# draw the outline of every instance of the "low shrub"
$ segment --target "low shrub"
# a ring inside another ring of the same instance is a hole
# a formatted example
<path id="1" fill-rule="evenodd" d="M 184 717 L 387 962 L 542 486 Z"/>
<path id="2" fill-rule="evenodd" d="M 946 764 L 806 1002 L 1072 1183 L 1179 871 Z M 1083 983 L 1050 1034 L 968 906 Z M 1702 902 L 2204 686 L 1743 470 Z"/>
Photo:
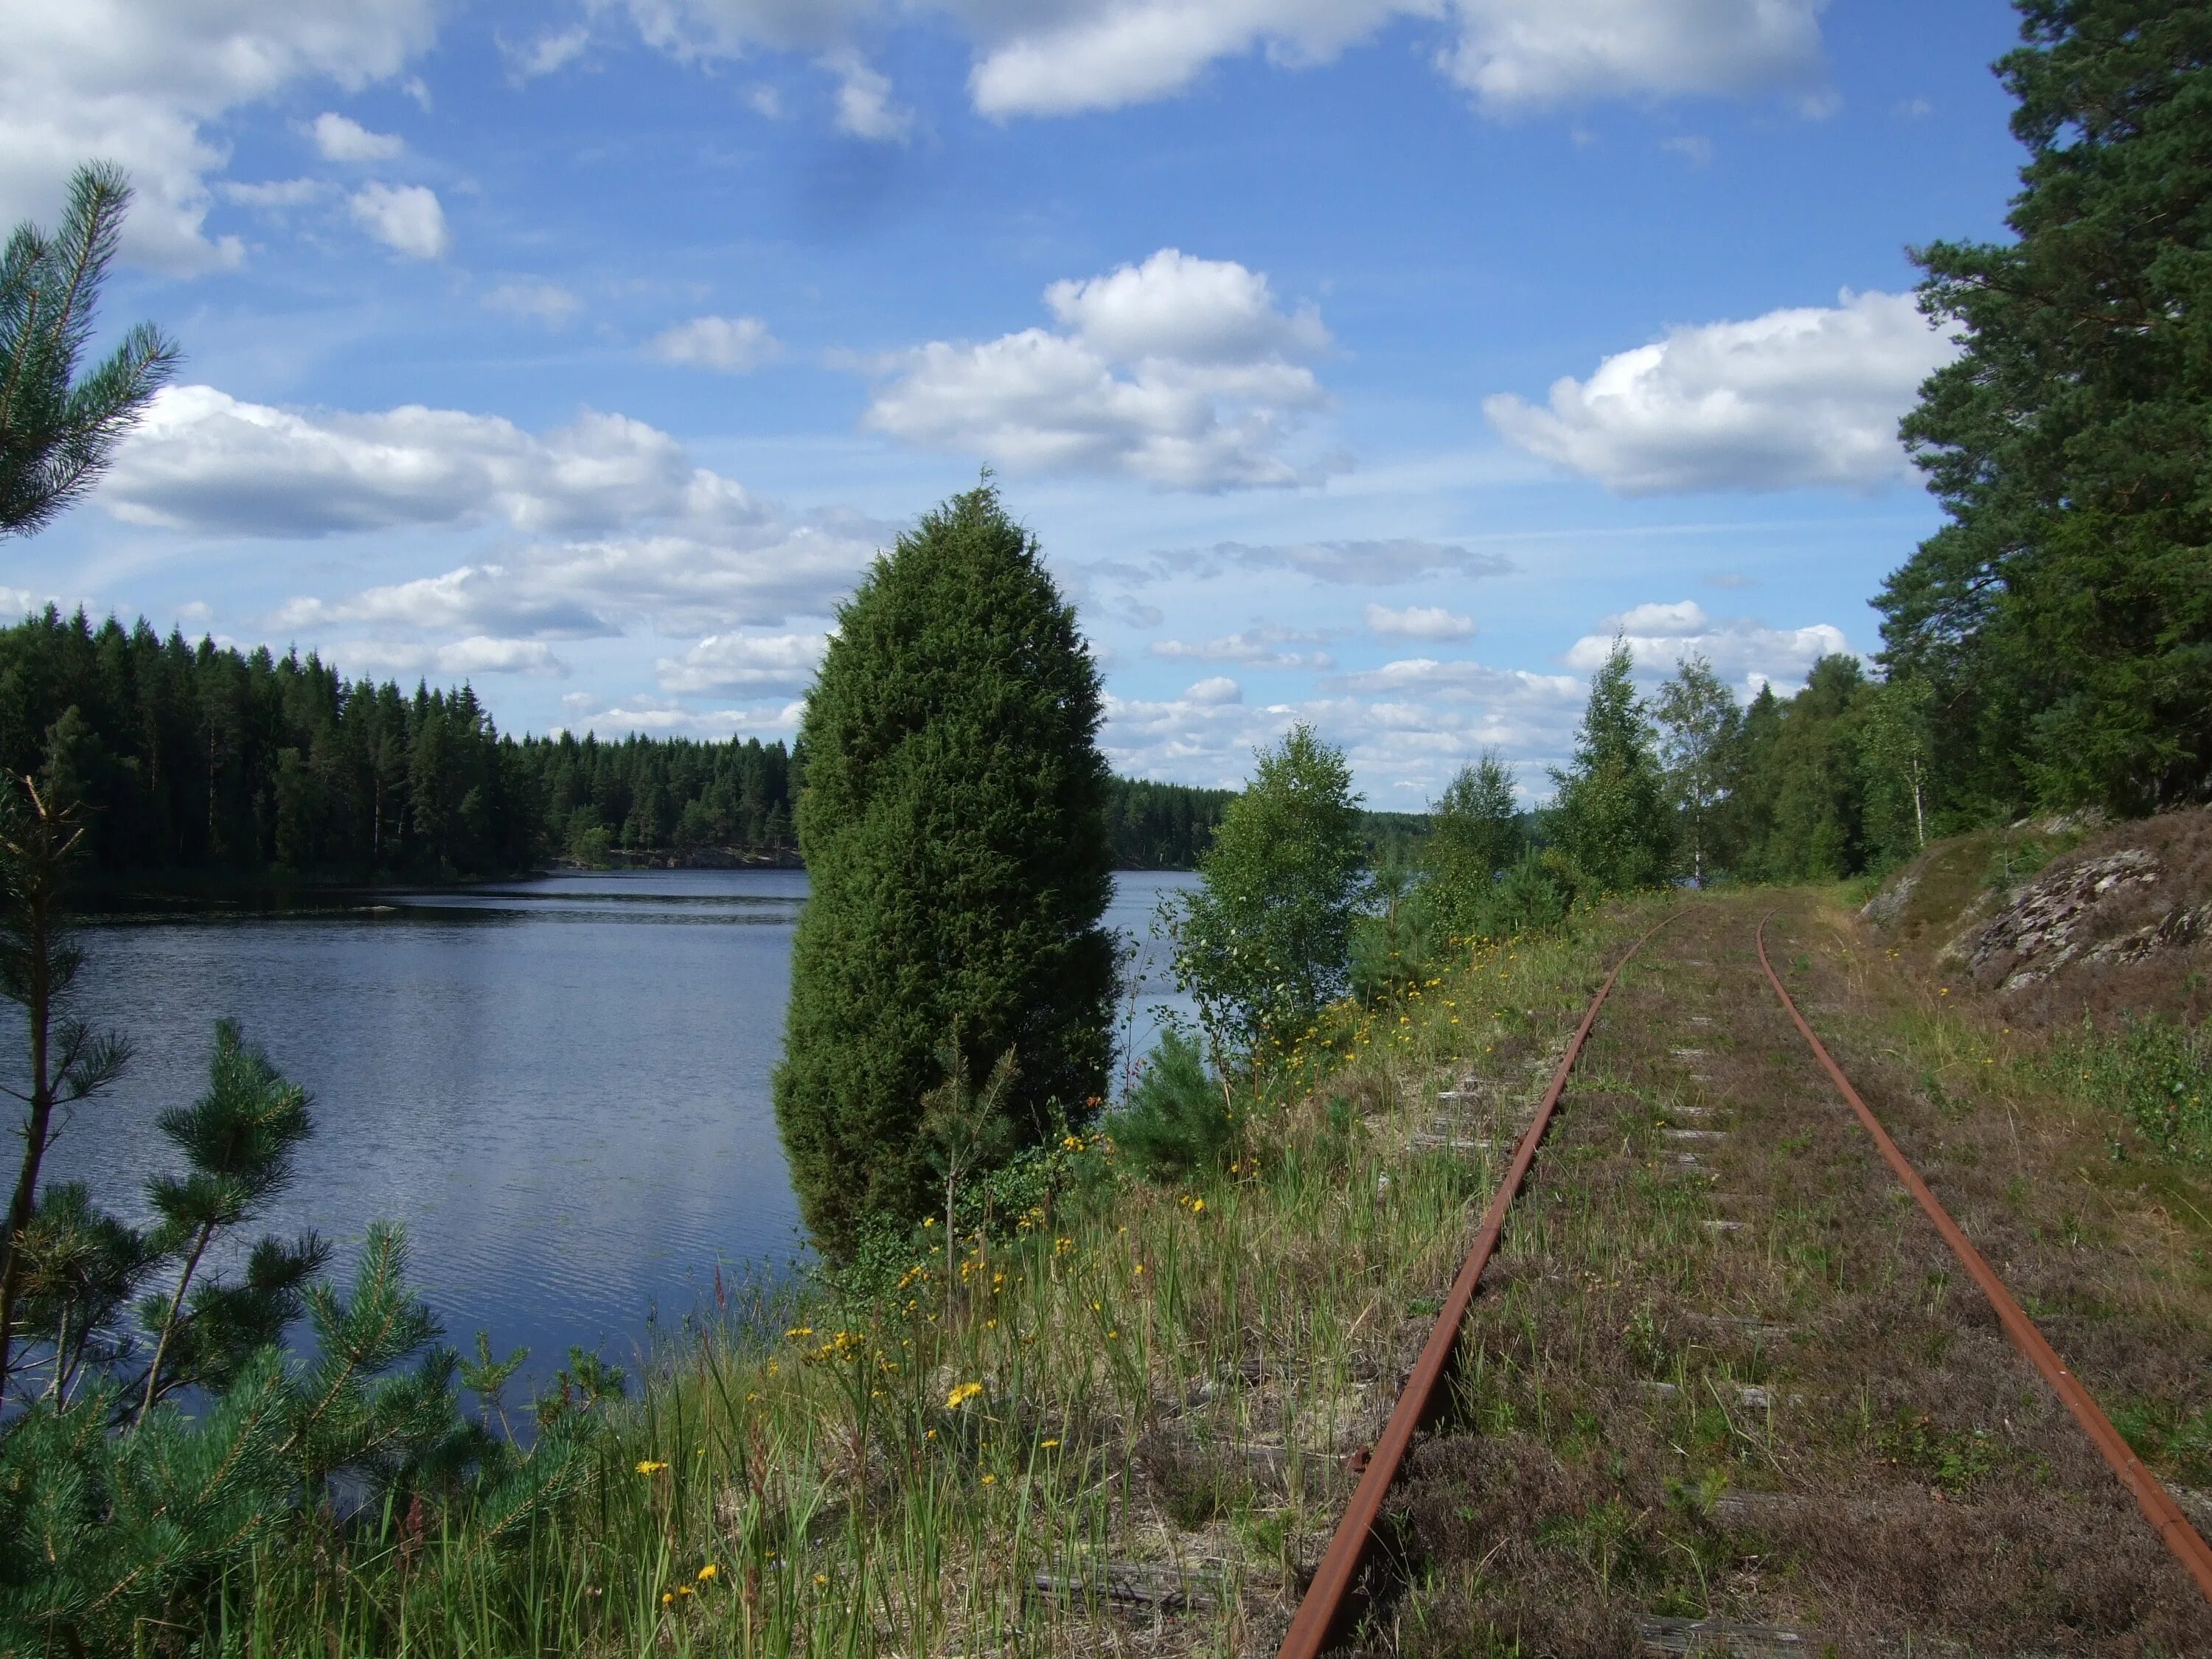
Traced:
<path id="1" fill-rule="evenodd" d="M 1237 1125 L 1196 1040 L 1171 1029 L 1164 1034 L 1128 1094 L 1125 1106 L 1109 1121 L 1108 1129 L 1117 1149 L 1152 1180 L 1168 1179 L 1218 1166 L 1237 1137 Z"/>
<path id="2" fill-rule="evenodd" d="M 1436 977 L 1449 951 L 1449 942 L 1429 889 L 1425 883 L 1407 886 L 1391 896 L 1386 908 L 1362 918 L 1352 929 L 1350 949 L 1351 988 L 1361 1002 L 1371 1005 L 1395 998 Z"/>
<path id="3" fill-rule="evenodd" d="M 2212 1162 L 2212 1043 L 2203 1027 L 2192 1029 L 2156 1016 L 2129 1016 L 2116 1031 L 2100 1032 L 2085 1020 L 2081 1037 L 2055 1046 L 2049 1063 L 2061 1079 L 2122 1112 L 2160 1152 L 2199 1163 Z"/>
<path id="4" fill-rule="evenodd" d="M 1473 936 L 1492 940 L 1530 936 L 1555 930 L 1564 922 L 1577 897 L 1571 876 L 1563 866 L 1560 854 L 1552 852 L 1531 852 L 1505 871 L 1490 890 L 1473 907 Z"/>

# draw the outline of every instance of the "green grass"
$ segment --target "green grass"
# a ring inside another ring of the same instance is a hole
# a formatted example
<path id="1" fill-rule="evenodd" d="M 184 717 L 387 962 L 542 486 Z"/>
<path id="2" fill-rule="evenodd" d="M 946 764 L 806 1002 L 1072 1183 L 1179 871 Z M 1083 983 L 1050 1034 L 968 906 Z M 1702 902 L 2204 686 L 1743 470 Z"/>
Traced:
<path id="1" fill-rule="evenodd" d="M 2131 1122 L 2150 1146 L 2162 1154 L 2198 1164 L 2212 1163 L 2212 1043 L 2202 1027 L 2193 1030 L 2154 1016 L 2127 1018 L 2117 1031 L 2100 1033 L 2086 1028 L 2080 1036 L 2055 1044 L 2043 1062 L 2042 1070 L 2064 1089 L 2094 1098 Z"/>
<path id="2" fill-rule="evenodd" d="M 1107 1563 L 1147 1561 L 1200 1574 L 1212 1603 L 1185 1616 L 1178 1646 L 1229 1653 L 1240 1644 L 1245 1589 L 1280 1591 L 1333 1526 L 1343 1496 L 1335 1462 L 1386 1412 L 1407 1331 L 1449 1279 L 1494 1179 L 1493 1166 L 1410 1150 L 1438 1081 L 1474 1066 L 1533 1100 L 1542 1079 L 1495 1058 L 1508 1047 L 1557 1050 L 1620 931 L 1603 921 L 1557 939 L 1483 948 L 1380 1012 L 1337 1007 L 1276 1058 L 1224 1167 L 1164 1187 L 1143 1181 L 1102 1134 L 1065 1146 L 1061 1188 L 997 1237 L 963 1236 L 946 1255 L 941 1224 L 919 1230 L 904 1273 L 869 1297 L 817 1280 L 757 1289 L 719 1322 L 667 1347 L 601 1435 L 587 1491 L 516 1544 L 501 1548 L 436 1516 L 382 1515 L 365 1527 L 314 1520 L 233 1575 L 205 1612 L 207 1650 L 246 1655 L 769 1654 L 1096 1648 L 1115 1613 L 1088 1592 Z M 1250 1448 L 1282 1449 L 1285 1478 Z"/>

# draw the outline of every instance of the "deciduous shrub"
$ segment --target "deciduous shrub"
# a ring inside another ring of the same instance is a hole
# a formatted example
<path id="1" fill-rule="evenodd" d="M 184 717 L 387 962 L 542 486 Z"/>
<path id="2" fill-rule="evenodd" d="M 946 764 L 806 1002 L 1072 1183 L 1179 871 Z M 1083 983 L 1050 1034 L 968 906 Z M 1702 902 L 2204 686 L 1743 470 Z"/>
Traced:
<path id="1" fill-rule="evenodd" d="M 1231 805 L 1200 867 L 1204 880 L 1170 912 L 1178 979 L 1196 998 L 1218 1042 L 1241 1047 L 1302 1030 L 1316 1012 L 1347 989 L 1351 937 L 1365 892 L 1361 817 L 1345 754 L 1300 724 L 1274 746 L 1261 750 L 1252 784 Z"/>

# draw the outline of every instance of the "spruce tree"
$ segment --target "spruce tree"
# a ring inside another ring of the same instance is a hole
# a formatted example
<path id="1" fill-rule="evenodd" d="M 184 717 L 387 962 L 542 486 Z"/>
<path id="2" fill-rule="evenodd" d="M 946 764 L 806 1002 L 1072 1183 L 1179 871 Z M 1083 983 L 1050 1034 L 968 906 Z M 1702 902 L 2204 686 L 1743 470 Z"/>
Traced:
<path id="1" fill-rule="evenodd" d="M 1625 641 L 1616 638 L 1607 660 L 1595 675 L 1571 767 L 1553 774 L 1557 792 L 1552 819 L 1553 833 L 1581 882 L 1599 891 L 1623 892 L 1659 884 L 1671 870 L 1673 830 L 1654 732 L 1632 683 L 1632 658 Z"/>
<path id="2" fill-rule="evenodd" d="M 1113 951 L 1101 919 L 1111 891 L 1106 813 L 1109 773 L 1097 744 L 1103 694 L 1073 614 L 1044 568 L 1037 545 L 988 484 L 945 502 L 878 559 L 845 606 L 803 715 L 798 747 L 806 759 L 797 826 L 811 890 L 796 932 L 784 1059 L 774 1080 L 778 1121 L 806 1224 L 826 1250 L 848 1252 L 870 1215 L 914 1220 L 933 1207 L 930 1147 L 919 1131 L 926 1097 L 947 1080 L 938 1048 L 955 1025 L 969 1075 L 984 1075 L 1011 1048 L 1018 1071 L 1000 1097 L 1011 1148 L 1041 1141 L 1060 1117 L 1084 1121 L 1103 1093 L 1109 1054 Z"/>

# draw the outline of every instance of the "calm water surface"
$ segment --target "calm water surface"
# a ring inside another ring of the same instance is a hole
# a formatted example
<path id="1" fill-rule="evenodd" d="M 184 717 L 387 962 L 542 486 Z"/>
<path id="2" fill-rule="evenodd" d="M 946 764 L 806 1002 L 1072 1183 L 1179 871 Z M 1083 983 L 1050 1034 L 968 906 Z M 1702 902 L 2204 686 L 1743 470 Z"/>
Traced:
<path id="1" fill-rule="evenodd" d="M 128 1035 L 137 1054 L 123 1085 L 80 1109 L 46 1165 L 52 1179 L 85 1179 L 106 1206 L 143 1220 L 143 1181 L 173 1161 L 155 1115 L 200 1092 L 215 1018 L 230 1016 L 315 1098 L 317 1133 L 267 1230 L 316 1229 L 337 1243 L 340 1273 L 372 1219 L 406 1224 L 418 1288 L 463 1346 L 483 1327 L 501 1347 L 526 1343 L 540 1371 L 578 1343 L 623 1359 L 708 1294 L 717 1264 L 782 1267 L 802 1252 L 795 1202 L 773 1121 L 768 1079 L 780 1053 L 793 925 L 807 890 L 801 872 L 605 872 L 465 890 L 388 895 L 378 914 L 106 922 L 86 930 L 85 1017 Z M 1172 999 L 1151 921 L 1158 897 L 1191 878 L 1144 872 L 1119 877 L 1108 923 L 1147 939 L 1144 1008 Z M 1139 1019 L 1140 1047 L 1157 1022 L 1149 1011 Z"/>

